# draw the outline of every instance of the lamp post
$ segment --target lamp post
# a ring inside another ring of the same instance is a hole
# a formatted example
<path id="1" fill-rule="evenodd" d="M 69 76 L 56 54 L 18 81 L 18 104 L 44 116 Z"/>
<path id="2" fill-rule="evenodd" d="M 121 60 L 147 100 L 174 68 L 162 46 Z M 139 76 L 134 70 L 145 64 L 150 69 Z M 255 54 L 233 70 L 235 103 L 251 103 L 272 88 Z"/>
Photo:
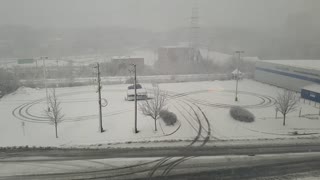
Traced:
<path id="1" fill-rule="evenodd" d="M 238 54 L 237 68 L 236 83 L 236 88 L 235 97 L 235 101 L 238 101 L 238 87 L 239 73 L 239 64 L 241 53 L 244 53 L 244 51 L 235 51 L 236 54 Z"/>
<path id="2" fill-rule="evenodd" d="M 41 57 L 39 58 L 43 60 L 43 79 L 44 85 L 46 92 L 46 101 L 48 107 L 48 92 L 47 88 L 46 75 L 46 69 L 45 60 L 49 58 L 47 57 Z"/>
<path id="3" fill-rule="evenodd" d="M 134 126 L 134 132 L 137 133 L 138 133 L 137 126 L 137 91 L 136 87 L 137 83 L 137 77 L 136 79 L 137 74 L 136 69 L 136 64 L 131 64 L 129 65 L 133 66 L 134 76 L 134 95 L 135 107 L 134 111 L 135 110 Z"/>

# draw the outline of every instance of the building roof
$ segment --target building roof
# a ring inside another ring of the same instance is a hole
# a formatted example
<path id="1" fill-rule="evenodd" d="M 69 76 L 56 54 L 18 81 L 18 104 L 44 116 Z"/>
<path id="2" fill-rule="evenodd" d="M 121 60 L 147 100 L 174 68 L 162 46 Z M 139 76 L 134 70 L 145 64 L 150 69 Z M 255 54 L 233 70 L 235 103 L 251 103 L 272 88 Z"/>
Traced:
<path id="1" fill-rule="evenodd" d="M 314 92 L 320 93 L 320 84 L 313 84 L 303 87 L 303 89 L 308 90 Z"/>
<path id="2" fill-rule="evenodd" d="M 180 43 L 176 45 L 170 45 L 162 46 L 159 48 L 191 48 L 190 45 L 190 43 L 188 42 L 184 42 Z"/>
<path id="3" fill-rule="evenodd" d="M 143 57 L 135 56 L 114 56 L 113 55 L 112 60 L 130 59 L 145 59 Z"/>
<path id="4" fill-rule="evenodd" d="M 275 64 L 284 65 L 286 65 L 296 67 L 304 68 L 309 69 L 320 70 L 320 60 L 263 60 L 260 62 L 267 62 Z"/>

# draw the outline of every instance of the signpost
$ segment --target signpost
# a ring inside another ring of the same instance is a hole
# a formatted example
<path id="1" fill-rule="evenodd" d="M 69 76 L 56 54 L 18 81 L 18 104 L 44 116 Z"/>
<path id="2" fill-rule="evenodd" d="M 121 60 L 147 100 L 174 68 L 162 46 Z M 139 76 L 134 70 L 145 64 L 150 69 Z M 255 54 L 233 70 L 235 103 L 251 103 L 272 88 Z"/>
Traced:
<path id="1" fill-rule="evenodd" d="M 21 124 L 23 132 L 23 136 L 25 136 L 25 122 L 22 122 Z"/>

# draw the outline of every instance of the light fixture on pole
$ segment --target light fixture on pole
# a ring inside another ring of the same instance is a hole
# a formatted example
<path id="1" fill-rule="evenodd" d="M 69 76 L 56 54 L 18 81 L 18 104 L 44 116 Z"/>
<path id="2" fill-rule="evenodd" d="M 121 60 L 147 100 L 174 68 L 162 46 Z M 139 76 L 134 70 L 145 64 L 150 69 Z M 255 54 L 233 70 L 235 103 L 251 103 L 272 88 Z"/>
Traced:
<path id="1" fill-rule="evenodd" d="M 236 54 L 238 54 L 237 68 L 236 71 L 237 71 L 236 76 L 236 88 L 235 97 L 235 101 L 238 101 L 238 87 L 239 73 L 239 64 L 241 53 L 244 53 L 244 51 L 235 51 Z"/>
<path id="2" fill-rule="evenodd" d="M 134 121 L 135 119 L 134 124 L 134 132 L 137 133 L 138 133 L 137 126 L 137 87 L 136 89 L 137 80 L 136 75 L 137 77 L 136 68 L 136 64 L 131 64 L 129 65 L 133 66 L 134 76 L 134 93 L 135 109 L 135 116 Z"/>

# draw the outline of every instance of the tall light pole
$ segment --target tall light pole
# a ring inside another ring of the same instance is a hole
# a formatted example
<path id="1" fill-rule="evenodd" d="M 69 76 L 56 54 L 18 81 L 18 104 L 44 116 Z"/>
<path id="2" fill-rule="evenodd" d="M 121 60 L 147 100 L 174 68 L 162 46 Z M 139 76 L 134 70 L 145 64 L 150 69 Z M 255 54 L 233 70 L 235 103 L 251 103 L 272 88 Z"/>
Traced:
<path id="1" fill-rule="evenodd" d="M 241 53 L 244 53 L 244 51 L 235 51 L 236 54 L 238 54 L 237 68 L 236 83 L 236 88 L 235 97 L 235 101 L 238 101 L 238 87 L 239 73 L 239 64 Z"/>
<path id="2" fill-rule="evenodd" d="M 47 57 L 41 57 L 39 58 L 43 60 L 43 79 L 44 85 L 46 92 L 46 101 L 48 107 L 48 92 L 47 88 L 46 75 L 46 69 L 45 60 L 49 58 Z"/>
<path id="3" fill-rule="evenodd" d="M 136 75 L 137 77 L 136 68 L 136 64 L 131 64 L 132 67 L 133 65 L 134 77 L 134 93 L 135 109 L 135 116 L 134 121 L 135 119 L 134 124 L 134 132 L 137 133 L 138 133 L 137 126 L 137 87 L 136 89 L 137 80 Z"/>

